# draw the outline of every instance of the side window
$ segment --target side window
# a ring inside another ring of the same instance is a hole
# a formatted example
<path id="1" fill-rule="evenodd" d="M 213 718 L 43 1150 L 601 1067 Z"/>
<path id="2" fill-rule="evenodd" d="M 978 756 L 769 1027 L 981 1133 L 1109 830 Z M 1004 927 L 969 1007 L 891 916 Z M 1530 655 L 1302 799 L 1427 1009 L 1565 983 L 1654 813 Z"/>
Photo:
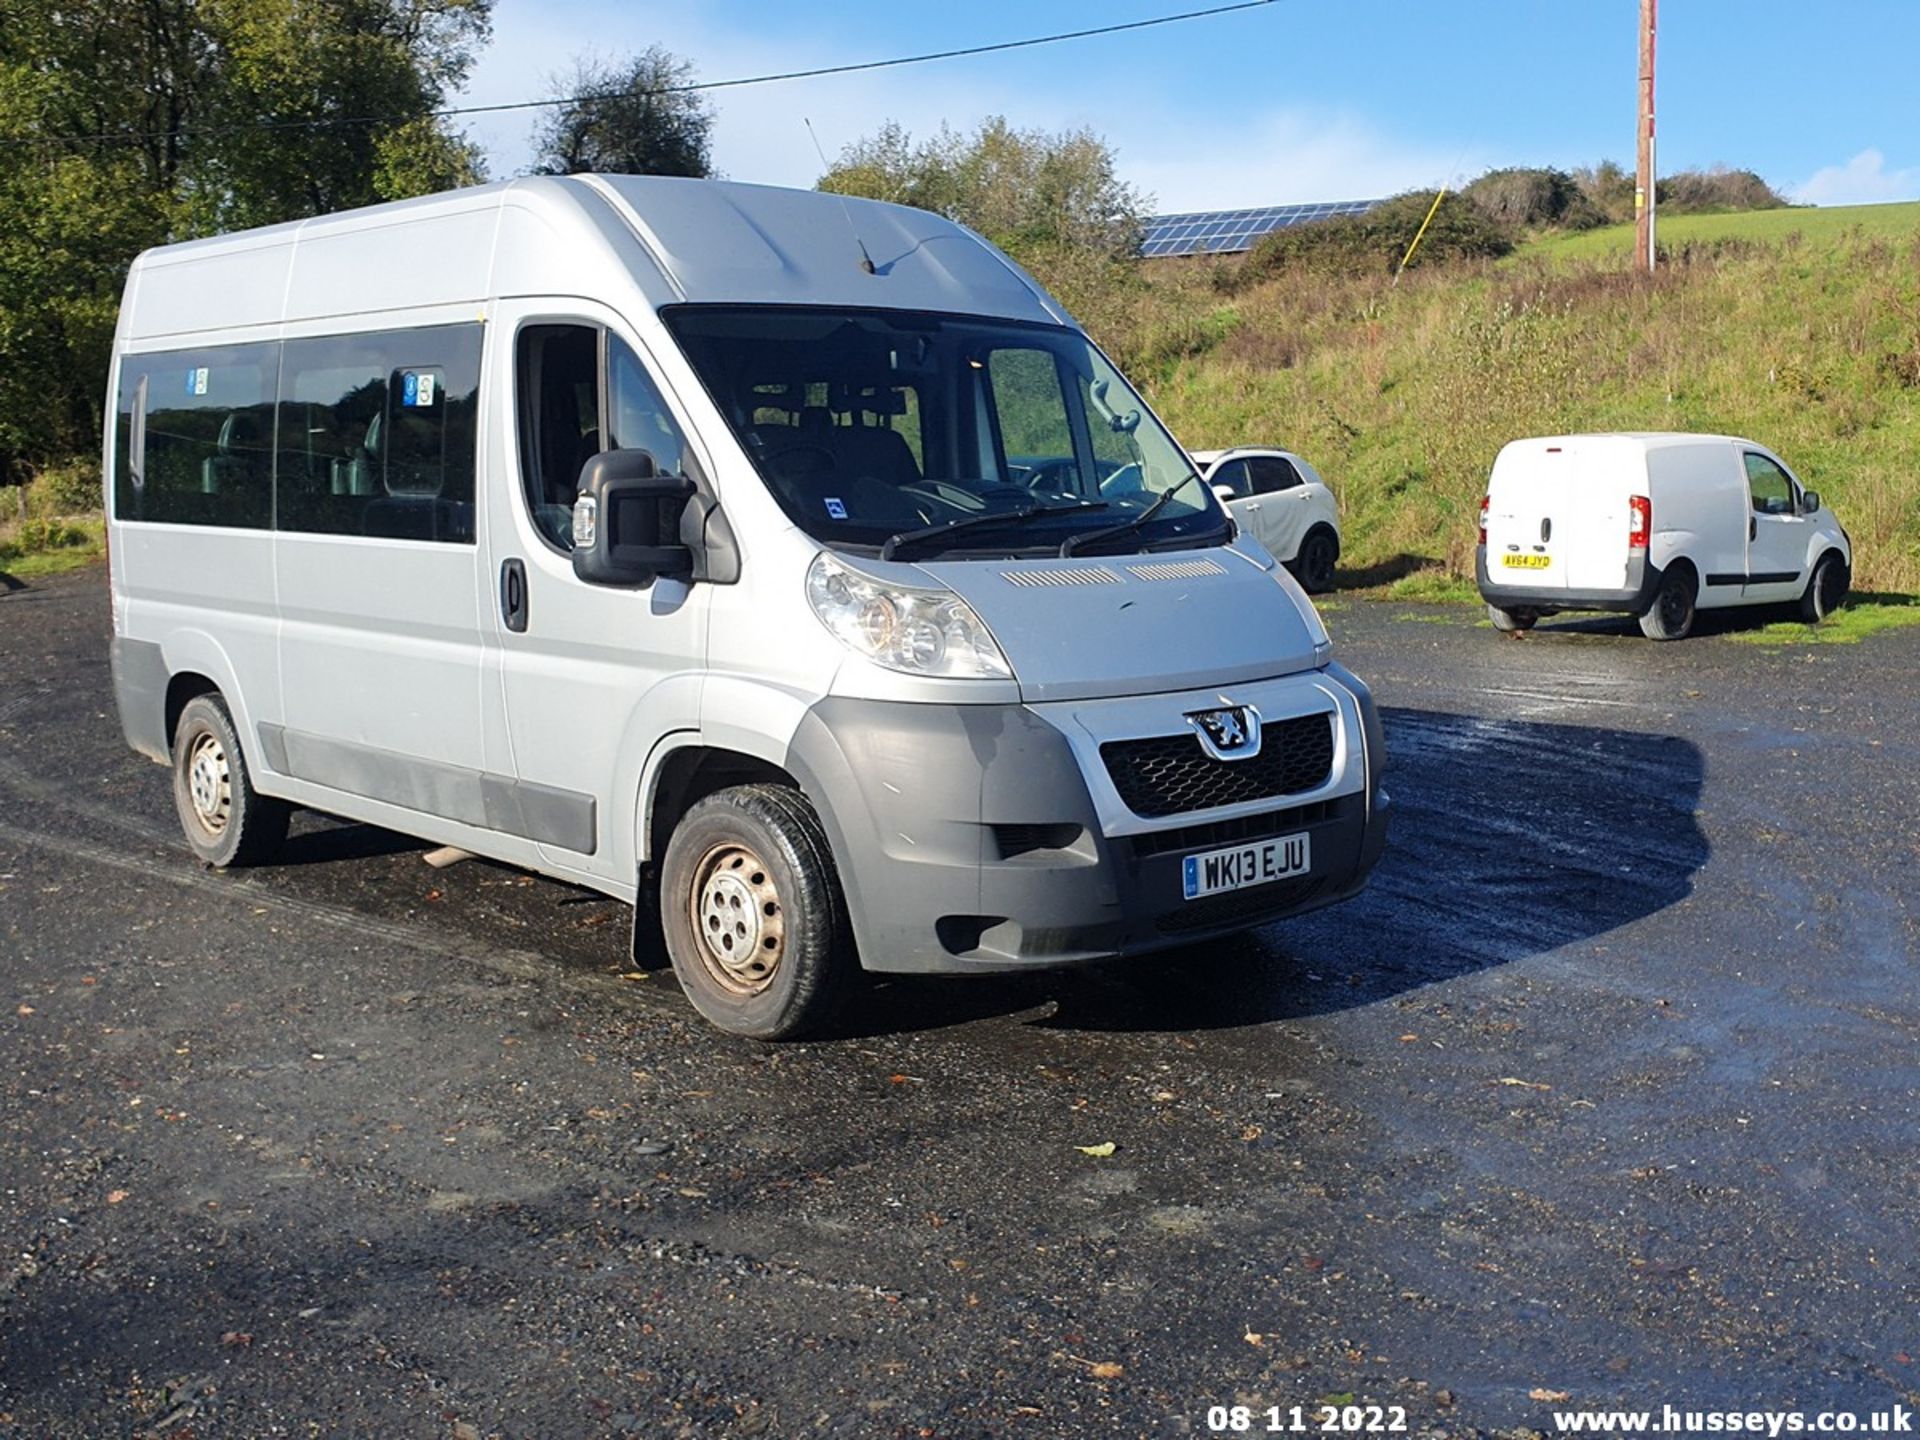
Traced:
<path id="1" fill-rule="evenodd" d="M 610 424 L 605 448 L 648 450 L 662 474 L 685 474 L 685 440 L 658 389 L 638 357 L 618 336 L 608 335 L 608 385 Z"/>
<path id="2" fill-rule="evenodd" d="M 562 550 L 571 548 L 571 513 L 582 465 L 601 450 L 599 355 L 600 331 L 597 326 L 552 324 L 527 326 L 519 333 L 516 369 L 522 482 L 535 528 L 551 543 Z"/>
<path id="3" fill-rule="evenodd" d="M 1248 459 L 1254 494 L 1269 494 L 1297 487 L 1302 483 L 1301 478 L 1293 465 L 1283 458 L 1275 456 L 1255 456 Z"/>
<path id="4" fill-rule="evenodd" d="M 1246 460 L 1236 459 L 1221 464 L 1211 475 L 1209 483 L 1214 486 L 1228 486 L 1236 499 L 1245 498 L 1253 493 Z"/>
<path id="5" fill-rule="evenodd" d="M 662 474 L 685 474 L 685 438 L 644 364 L 626 343 L 595 325 L 550 324 L 525 327 L 518 338 L 517 370 L 521 470 L 530 516 L 543 537 L 560 550 L 572 549 L 571 516 L 582 468 L 591 457 L 611 449 L 646 450 Z M 606 349 L 603 376 L 601 347 Z"/>
<path id="6" fill-rule="evenodd" d="M 1791 515 L 1796 512 L 1792 482 L 1780 466 L 1768 458 L 1753 452 L 1745 452 L 1744 459 L 1753 510 L 1757 513 L 1771 515 Z"/>
<path id="7" fill-rule="evenodd" d="M 267 343 L 124 357 L 118 402 L 121 451 L 115 479 L 115 513 L 118 520 L 266 529 L 273 521 L 274 392 L 279 346 Z"/>
<path id="8" fill-rule="evenodd" d="M 280 379 L 277 460 L 278 529 L 298 533 L 339 534 L 473 544 L 476 433 L 481 326 L 461 325 L 286 341 Z"/>
<path id="9" fill-rule="evenodd" d="M 1001 446 L 1014 477 L 1040 490 L 1060 494 L 1079 494 L 1079 473 L 1066 398 L 1053 352 L 1044 349 L 1001 348 L 991 351 L 985 369 Z"/>

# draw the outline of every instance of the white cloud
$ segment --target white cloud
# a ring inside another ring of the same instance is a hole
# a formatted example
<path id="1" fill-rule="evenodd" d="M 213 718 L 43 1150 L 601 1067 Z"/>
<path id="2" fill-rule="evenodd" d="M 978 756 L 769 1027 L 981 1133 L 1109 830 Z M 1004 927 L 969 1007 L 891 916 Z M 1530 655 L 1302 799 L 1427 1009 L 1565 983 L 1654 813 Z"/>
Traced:
<path id="1" fill-rule="evenodd" d="M 1824 167 L 1793 189 L 1793 198 L 1802 203 L 1818 205 L 1851 205 L 1920 199 L 1920 167 L 1889 170 L 1882 152 L 1875 147 L 1859 152 L 1843 165 Z"/>
<path id="2" fill-rule="evenodd" d="M 1354 115 L 1279 108 L 1246 123 L 1219 116 L 1168 85 L 1163 75 L 1117 63 L 1051 70 L 1047 84 L 1033 85 L 1018 71 L 986 61 L 962 61 L 715 91 L 714 162 L 731 179 L 810 187 L 822 168 L 802 118 L 811 121 L 827 154 L 895 119 L 916 136 L 934 133 L 943 121 L 963 130 L 994 113 L 1021 127 L 1089 127 L 1117 147 L 1122 178 L 1152 195 L 1158 212 L 1377 197 L 1474 173 L 1485 164 L 1479 153 L 1383 135 Z M 711 80 L 828 65 L 866 58 L 820 43 L 808 46 L 710 26 L 693 6 L 647 11 L 643 25 L 631 10 L 587 5 L 562 8 L 505 0 L 495 10 L 495 37 L 475 68 L 464 103 L 498 103 L 544 94 L 550 76 L 570 70 L 573 56 L 590 43 L 609 56 L 655 43 L 695 60 L 701 78 Z M 511 112 L 467 120 L 468 133 L 488 151 L 496 177 L 525 169 L 534 112 Z"/>

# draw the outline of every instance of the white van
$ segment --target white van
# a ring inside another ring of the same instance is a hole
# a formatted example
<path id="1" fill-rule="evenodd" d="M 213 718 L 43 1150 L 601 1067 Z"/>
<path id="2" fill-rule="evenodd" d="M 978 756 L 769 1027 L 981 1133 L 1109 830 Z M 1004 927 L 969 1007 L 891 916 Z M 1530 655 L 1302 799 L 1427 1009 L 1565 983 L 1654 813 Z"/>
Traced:
<path id="1" fill-rule="evenodd" d="M 1610 611 L 1636 615 L 1646 636 L 1666 640 L 1688 635 L 1698 609 L 1797 601 L 1808 622 L 1818 621 L 1843 602 L 1851 580 L 1851 540 L 1816 492 L 1804 488 L 1777 455 L 1751 441 L 1727 436 L 1647 433 L 1561 436 L 1516 440 L 1501 449 L 1482 506 L 1476 567 L 1479 587 L 1496 630 L 1517 631 L 1562 611 Z"/>
<path id="2" fill-rule="evenodd" d="M 1326 631 L 1295 582 L 1234 526 L 1155 416 L 1059 306 L 991 245 L 930 213 L 809 192 L 687 180 L 581 176 L 517 181 L 148 252 L 131 269 L 117 332 L 106 445 L 116 692 L 127 741 L 173 769 L 177 807 L 194 852 L 215 867 L 266 858 L 296 803 L 391 828 L 633 900 L 637 958 L 665 950 L 696 1007 L 724 1029 L 772 1039 L 819 1024 L 851 970 L 980 972 L 1075 962 L 1199 940 L 1347 898 L 1361 888 L 1384 843 L 1383 738 L 1367 688 L 1332 660 Z"/>

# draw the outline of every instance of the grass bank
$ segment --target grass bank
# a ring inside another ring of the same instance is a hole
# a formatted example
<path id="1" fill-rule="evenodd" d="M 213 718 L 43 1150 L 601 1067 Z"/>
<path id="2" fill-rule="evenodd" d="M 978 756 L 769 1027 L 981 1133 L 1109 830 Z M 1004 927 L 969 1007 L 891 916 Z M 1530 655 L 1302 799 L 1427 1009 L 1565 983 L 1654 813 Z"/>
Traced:
<path id="1" fill-rule="evenodd" d="M 104 521 L 101 513 L 97 465 L 77 464 L 48 470 L 22 489 L 0 492 L 0 575 L 22 580 L 70 569 L 89 563 L 104 553 Z"/>

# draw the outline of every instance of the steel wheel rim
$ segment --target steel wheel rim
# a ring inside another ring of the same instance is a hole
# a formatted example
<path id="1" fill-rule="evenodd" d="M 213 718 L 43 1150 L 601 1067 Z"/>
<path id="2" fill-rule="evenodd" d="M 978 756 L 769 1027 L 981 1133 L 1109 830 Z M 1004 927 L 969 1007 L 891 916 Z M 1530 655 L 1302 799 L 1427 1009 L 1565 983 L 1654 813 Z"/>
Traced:
<path id="1" fill-rule="evenodd" d="M 734 996 L 749 997 L 763 992 L 777 976 L 785 951 L 785 909 L 769 868 L 749 846 L 729 841 L 711 847 L 698 861 L 689 891 L 689 917 L 702 963 L 713 981 Z"/>
<path id="2" fill-rule="evenodd" d="M 210 731 L 203 731 L 193 739 L 189 748 L 186 769 L 188 792 L 196 821 L 207 834 L 216 837 L 224 833 L 232 816 L 232 785 L 230 764 L 218 736 Z"/>

